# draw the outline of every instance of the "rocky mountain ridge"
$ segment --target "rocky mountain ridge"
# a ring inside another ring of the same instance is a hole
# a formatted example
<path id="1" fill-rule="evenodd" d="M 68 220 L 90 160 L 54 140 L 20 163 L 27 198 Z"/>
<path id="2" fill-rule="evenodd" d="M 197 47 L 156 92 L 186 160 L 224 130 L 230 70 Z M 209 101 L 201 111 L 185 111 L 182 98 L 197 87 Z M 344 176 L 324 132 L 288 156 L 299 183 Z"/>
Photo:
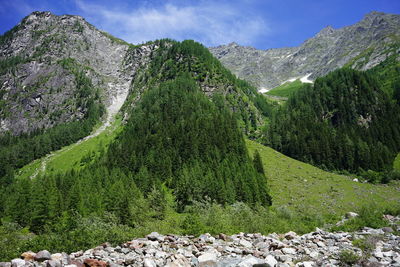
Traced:
<path id="1" fill-rule="evenodd" d="M 250 47 L 244 47 L 234 43 L 210 48 L 211 52 L 229 69 L 239 77 L 250 81 L 259 88 L 271 89 L 290 79 L 308 76 L 313 80 L 347 64 L 356 69 L 366 70 L 378 64 L 394 53 L 400 54 L 400 15 L 371 12 L 364 17 L 361 21 L 353 25 L 334 30 L 330 25 L 323 29 L 315 36 L 307 40 L 301 45 L 297 47 L 280 48 L 264 50 L 260 50 Z"/>
<path id="2" fill-rule="evenodd" d="M 92 101 L 104 104 L 109 117 L 119 111 L 130 93 L 134 96 L 128 100 L 133 104 L 148 87 L 157 85 L 159 75 L 150 68 L 160 68 L 158 72 L 168 72 L 175 63 L 175 68 L 185 68 L 195 76 L 201 73 L 202 77 L 197 77 L 197 82 L 205 94 L 210 97 L 216 92 L 228 95 L 247 106 L 249 112 L 255 113 L 259 122 L 261 115 L 253 103 L 246 102 L 249 97 L 255 97 L 256 91 L 244 92 L 235 84 L 236 78 L 217 61 L 212 56 L 207 49 L 200 45 L 198 47 L 199 51 L 192 51 L 188 53 L 200 53 L 191 58 L 184 54 L 189 51 L 169 51 L 171 47 L 177 48 L 174 41 L 165 39 L 138 45 L 132 45 L 99 30 L 79 16 L 65 15 L 57 16 L 49 12 L 33 12 L 12 29 L 0 37 L 0 133 L 9 132 L 15 135 L 27 133 L 44 128 L 50 128 L 58 124 L 83 119 L 88 112 L 88 108 L 83 104 Z M 204 61 L 218 66 L 206 69 Z M 199 62 L 195 64 L 181 63 L 184 59 L 188 61 L 193 60 Z M 231 106 L 232 110 L 238 109 L 238 106 Z M 164 58 L 171 56 L 169 62 Z"/>
<path id="3" fill-rule="evenodd" d="M 2 36 L 0 44 L 0 60 L 6 66 L 0 76 L 2 103 L 0 115 L 1 131 L 10 131 L 15 134 L 26 132 L 42 128 L 49 128 L 56 124 L 82 118 L 87 110 L 78 105 L 79 98 L 86 100 L 88 95 L 77 96 L 77 90 L 80 80 L 86 79 L 92 86 L 98 98 L 108 107 L 122 95 L 126 97 L 129 86 L 129 79 L 122 71 L 122 64 L 129 45 L 120 40 L 113 38 L 86 22 L 82 17 L 69 15 L 57 16 L 47 12 L 34 12 L 25 18 L 14 28 Z"/>
<path id="4" fill-rule="evenodd" d="M 318 228 L 313 232 L 302 235 L 291 232 L 279 235 L 274 233 L 267 235 L 243 233 L 229 236 L 222 233 L 215 237 L 209 234 L 203 234 L 198 237 L 192 236 L 164 235 L 154 232 L 143 238 L 139 238 L 114 247 L 106 243 L 92 249 L 69 254 L 63 253 L 56 253 L 51 255 L 48 251 L 32 252 L 26 252 L 21 255 L 21 259 L 15 259 L 10 262 L 0 263 L 1 267 L 43 266 L 52 267 L 66 266 L 71 267 L 96 266 L 143 266 L 148 267 L 167 266 L 171 267 L 208 266 L 235 266 L 246 267 L 257 266 L 280 267 L 346 266 L 346 264 L 354 266 L 400 266 L 400 236 L 395 234 L 393 230 L 400 231 L 399 225 L 400 217 L 384 216 L 393 226 L 380 229 L 374 229 L 366 227 L 359 231 L 353 233 L 345 232 L 328 232 Z M 348 213 L 348 218 L 359 216 L 355 213 Z M 344 218 L 340 224 L 349 219 Z"/>

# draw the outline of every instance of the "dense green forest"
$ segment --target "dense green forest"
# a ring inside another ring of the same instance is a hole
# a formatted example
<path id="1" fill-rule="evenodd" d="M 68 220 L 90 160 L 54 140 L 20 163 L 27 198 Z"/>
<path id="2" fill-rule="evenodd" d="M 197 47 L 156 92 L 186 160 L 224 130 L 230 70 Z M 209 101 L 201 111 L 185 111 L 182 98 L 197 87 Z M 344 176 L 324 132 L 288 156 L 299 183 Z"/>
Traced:
<path id="1" fill-rule="evenodd" d="M 390 58 L 384 62 L 368 72 L 362 72 L 347 68 L 340 69 L 316 80 L 314 85 L 305 85 L 291 96 L 285 105 L 275 113 L 265 134 L 264 142 L 292 157 L 332 170 L 345 170 L 355 173 L 362 173 L 366 170 L 382 171 L 390 170 L 394 159 L 400 148 L 400 117 L 393 114 L 399 114 L 400 108 L 396 99 L 399 89 L 400 69 L 396 60 Z"/>
<path id="2" fill-rule="evenodd" d="M 168 187 L 175 189 L 176 198 L 181 208 L 193 201 L 198 201 L 207 197 L 215 200 L 219 203 L 232 203 L 236 201 L 241 201 L 251 203 L 270 204 L 266 183 L 266 179 L 262 171 L 256 171 L 248 156 L 243 137 L 238 128 L 236 120 L 232 113 L 225 107 L 222 95 L 215 94 L 212 102 L 202 93 L 192 79 L 187 75 L 174 81 L 162 83 L 159 87 L 152 89 L 146 93 L 132 114 L 123 133 L 109 149 L 107 159 L 110 168 L 115 165 L 139 175 L 135 180 L 140 189 L 144 192 L 150 192 L 154 185 L 160 183 L 166 183 Z"/>
<path id="3" fill-rule="evenodd" d="M 179 73 L 188 73 L 196 82 L 207 96 L 215 93 L 223 95 L 227 104 L 236 117 L 240 127 L 246 134 L 251 136 L 256 135 L 257 131 L 263 123 L 263 116 L 270 116 L 273 111 L 273 105 L 267 101 L 265 97 L 257 93 L 257 89 L 244 80 L 240 80 L 221 64 L 209 51 L 206 47 L 192 40 L 186 40 L 182 42 L 178 42 L 168 39 L 164 39 L 151 42 L 158 47 L 153 51 L 149 65 L 139 70 L 132 85 L 135 91 L 131 96 L 132 99 L 147 89 L 164 81 L 175 78 Z M 127 55 L 136 54 L 137 47 L 133 45 Z"/>

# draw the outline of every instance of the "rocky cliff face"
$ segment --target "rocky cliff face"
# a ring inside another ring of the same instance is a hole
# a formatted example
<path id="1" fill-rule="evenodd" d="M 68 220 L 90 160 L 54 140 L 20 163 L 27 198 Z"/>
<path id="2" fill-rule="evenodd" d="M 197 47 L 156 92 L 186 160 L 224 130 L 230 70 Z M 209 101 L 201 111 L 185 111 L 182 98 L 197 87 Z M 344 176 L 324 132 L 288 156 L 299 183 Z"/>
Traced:
<path id="1" fill-rule="evenodd" d="M 377 12 L 373 12 L 368 14 L 359 22 L 351 26 L 335 29 L 329 26 L 323 29 L 315 36 L 305 41 L 301 46 L 297 47 L 260 50 L 250 47 L 243 47 L 233 43 L 226 45 L 210 48 L 210 50 L 224 65 L 241 78 L 248 80 L 260 88 L 273 88 L 292 78 L 299 78 L 309 75 L 310 79 L 314 79 L 347 64 L 354 68 L 363 70 L 368 69 L 380 63 L 389 55 L 395 53 L 400 54 L 400 15 L 386 14 Z"/>
<path id="2" fill-rule="evenodd" d="M 9 131 L 15 134 L 31 131 L 40 128 L 47 128 L 56 124 L 82 118 L 87 110 L 80 104 L 88 98 L 97 95 L 97 101 L 101 101 L 109 106 L 127 93 L 129 86 L 129 79 L 122 70 L 123 61 L 129 44 L 98 30 L 79 16 L 56 16 L 48 12 L 34 12 L 10 31 L 0 38 L 0 132 Z M 89 86 L 93 88 L 91 94 L 79 94 L 76 89 L 81 86 Z"/>

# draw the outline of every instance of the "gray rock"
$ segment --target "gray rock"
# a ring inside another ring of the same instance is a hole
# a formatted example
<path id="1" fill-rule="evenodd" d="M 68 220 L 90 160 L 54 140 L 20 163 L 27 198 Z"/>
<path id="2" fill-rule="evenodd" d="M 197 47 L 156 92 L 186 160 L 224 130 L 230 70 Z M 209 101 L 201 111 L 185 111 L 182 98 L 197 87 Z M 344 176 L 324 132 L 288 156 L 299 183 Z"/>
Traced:
<path id="1" fill-rule="evenodd" d="M 395 231 L 390 227 L 385 227 L 381 229 L 383 230 L 382 231 L 386 233 L 391 233 Z"/>
<path id="2" fill-rule="evenodd" d="M 315 266 L 315 263 L 311 261 L 304 261 L 306 262 L 301 262 L 296 264 L 296 267 L 298 266 L 299 267 L 311 267 Z"/>
<path id="3" fill-rule="evenodd" d="M 152 233 L 146 236 L 149 240 L 153 241 L 157 241 L 162 242 L 164 241 L 164 236 L 156 232 L 152 232 Z"/>
<path id="4" fill-rule="evenodd" d="M 144 258 L 143 265 L 145 267 L 157 267 L 157 265 L 154 261 L 154 260 L 147 258 L 145 260 Z"/>
<path id="5" fill-rule="evenodd" d="M 216 266 L 217 264 L 217 255 L 213 253 L 205 253 L 198 257 L 199 267 L 206 267 Z"/>
<path id="6" fill-rule="evenodd" d="M 293 248 L 283 248 L 282 251 L 284 254 L 288 254 L 291 255 L 296 254 L 296 250 Z"/>
<path id="7" fill-rule="evenodd" d="M 309 256 L 313 259 L 317 259 L 319 255 L 320 254 L 316 251 L 311 251 L 313 252 L 310 252 Z"/>
<path id="8" fill-rule="evenodd" d="M 20 267 L 25 266 L 26 263 L 27 262 L 21 259 L 13 259 L 11 262 L 11 266 L 14 267 Z"/>
<path id="9" fill-rule="evenodd" d="M 270 255 L 269 255 L 265 258 L 265 262 L 271 266 L 269 267 L 274 267 L 276 266 L 278 262 L 275 258 L 274 256 Z"/>
<path id="10" fill-rule="evenodd" d="M 252 267 L 252 266 L 265 263 L 264 261 L 253 256 L 248 256 L 240 262 L 237 266 L 240 267 Z"/>
<path id="11" fill-rule="evenodd" d="M 62 266 L 61 261 L 57 260 L 49 260 L 47 261 L 46 262 L 46 267 L 60 267 Z"/>
<path id="12" fill-rule="evenodd" d="M 291 231 L 289 232 L 284 235 L 285 239 L 290 240 L 297 238 L 298 236 L 295 232 Z"/>
<path id="13" fill-rule="evenodd" d="M 246 240 L 242 239 L 239 241 L 239 243 L 240 245 L 247 248 L 251 248 L 252 247 L 252 243 Z"/>
<path id="14" fill-rule="evenodd" d="M 40 261 L 51 260 L 51 256 L 50 252 L 46 250 L 41 250 L 43 251 L 40 251 L 36 254 L 35 259 L 36 261 Z"/>
<path id="15" fill-rule="evenodd" d="M 0 262 L 0 267 L 11 267 L 11 263 L 9 262 Z"/>

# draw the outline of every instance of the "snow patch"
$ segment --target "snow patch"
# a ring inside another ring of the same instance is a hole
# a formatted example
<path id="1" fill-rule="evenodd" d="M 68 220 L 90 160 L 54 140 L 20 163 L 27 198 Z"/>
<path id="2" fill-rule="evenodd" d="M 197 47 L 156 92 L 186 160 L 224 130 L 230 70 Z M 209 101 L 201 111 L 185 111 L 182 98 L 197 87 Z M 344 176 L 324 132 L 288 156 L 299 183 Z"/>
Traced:
<path id="1" fill-rule="evenodd" d="M 313 81 L 309 79 L 308 78 L 313 74 L 311 73 L 310 73 L 306 75 L 301 78 L 300 79 L 301 82 L 304 83 L 313 83 Z"/>
<path id="2" fill-rule="evenodd" d="M 282 85 L 286 83 L 293 82 L 298 79 L 297 76 L 296 78 L 292 78 L 285 81 L 280 84 Z"/>
<path id="3" fill-rule="evenodd" d="M 262 87 L 263 88 L 261 88 L 257 91 L 260 93 L 265 93 L 269 91 L 270 89 Z"/>

